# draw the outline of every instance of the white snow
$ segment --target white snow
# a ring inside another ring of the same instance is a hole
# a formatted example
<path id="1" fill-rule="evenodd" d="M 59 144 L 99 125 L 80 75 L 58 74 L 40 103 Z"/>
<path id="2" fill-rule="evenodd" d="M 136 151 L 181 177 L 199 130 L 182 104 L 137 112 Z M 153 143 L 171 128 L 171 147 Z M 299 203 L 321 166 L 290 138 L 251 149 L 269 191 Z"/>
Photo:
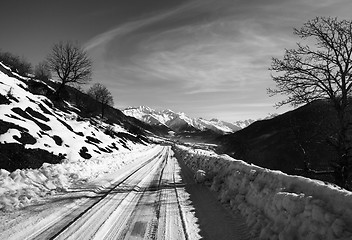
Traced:
<path id="1" fill-rule="evenodd" d="M 245 128 L 254 122 L 256 121 L 252 119 L 248 119 L 246 120 L 239 120 L 234 122 L 233 124 L 243 129 L 244 128 Z"/>
<path id="2" fill-rule="evenodd" d="M 55 192 L 65 191 L 72 183 L 96 178 L 103 173 L 113 171 L 132 159 L 132 157 L 125 158 L 131 151 L 135 151 L 142 148 L 141 152 L 146 151 L 151 147 L 136 143 L 123 136 L 136 137 L 118 124 L 109 125 L 96 118 L 82 119 L 73 111 L 79 111 L 76 107 L 66 103 L 72 111 L 65 112 L 55 108 L 52 102 L 44 96 L 32 94 L 28 91 L 26 81 L 33 81 L 26 79 L 20 80 L 8 76 L 0 71 L 0 94 L 8 97 L 10 104 L 0 104 L 0 120 L 17 126 L 12 126 L 4 133 L 0 134 L 0 143 L 14 143 L 23 144 L 26 149 L 42 149 L 54 154 L 64 156 L 63 162 L 59 164 L 51 164 L 45 163 L 38 169 L 18 169 L 10 173 L 4 169 L 0 169 L 0 210 L 8 210 L 20 208 L 32 203 L 48 194 Z M 36 143 L 22 143 L 18 140 L 24 133 L 30 136 Z M 87 148 L 87 153 L 91 155 L 91 159 L 84 159 L 79 153 L 82 148 Z M 108 134 L 108 130 L 115 131 L 114 135 Z M 119 133 L 124 135 L 121 137 L 115 136 Z M 3 68 L 8 68 L 0 63 Z"/>
<path id="3" fill-rule="evenodd" d="M 72 186 L 81 183 L 90 182 L 112 173 L 118 170 L 123 166 L 132 162 L 138 162 L 139 158 L 144 157 L 155 152 L 155 148 L 152 145 L 146 146 L 137 145 L 132 152 L 124 152 L 105 154 L 98 156 L 88 160 L 66 161 L 60 164 L 51 164 L 45 163 L 38 169 L 18 169 L 12 173 L 0 168 L 0 210 L 7 211 L 20 208 L 34 203 L 47 196 L 60 192 L 64 192 Z"/>
<path id="4" fill-rule="evenodd" d="M 246 217 L 247 223 L 261 239 L 278 239 L 282 240 L 293 239 L 352 239 L 352 193 L 327 183 L 298 176 L 291 176 L 278 171 L 274 171 L 248 164 L 243 161 L 233 159 L 226 155 L 218 155 L 213 152 L 199 149 L 194 149 L 187 147 L 177 146 L 174 151 L 181 156 L 189 167 L 196 171 L 200 169 L 205 171 L 211 183 L 211 188 L 219 193 L 221 202 L 228 202 L 235 211 L 240 211 L 242 215 Z"/>
<path id="5" fill-rule="evenodd" d="M 109 125 L 97 119 L 88 119 L 78 120 L 79 116 L 74 111 L 66 112 L 54 108 L 52 102 L 44 96 L 31 94 L 27 89 L 27 85 L 19 80 L 8 76 L 0 71 L 0 94 L 7 96 L 11 91 L 11 95 L 18 100 L 17 101 L 10 99 L 11 104 L 0 104 L 0 116 L 3 121 L 15 124 L 25 129 L 37 142 L 33 144 L 26 144 L 25 148 L 38 148 L 46 150 L 55 154 L 63 154 L 68 159 L 74 160 L 81 159 L 79 152 L 82 147 L 87 147 L 89 155 L 97 156 L 104 151 L 117 151 L 117 147 L 121 151 L 126 151 L 132 148 L 134 144 L 130 141 L 117 139 L 103 132 L 109 127 L 117 133 L 121 132 L 129 134 L 127 130 L 118 124 Z M 19 143 L 13 136 L 21 137 L 20 130 L 11 128 L 4 134 L 0 135 L 0 143 Z M 18 114 L 11 109 L 15 108 L 20 109 L 26 114 L 35 119 L 34 121 Z M 31 114 L 27 109 L 31 109 L 39 113 L 47 119 L 46 121 Z M 92 137 L 101 141 L 97 143 L 87 143 L 87 137 Z M 62 145 L 56 143 L 53 138 L 55 136 L 61 137 Z M 50 130 L 44 130 L 35 122 L 49 126 Z M 70 130 L 65 124 L 72 128 Z M 48 112 L 43 111 L 44 107 Z M 71 106 L 72 110 L 75 107 Z"/>

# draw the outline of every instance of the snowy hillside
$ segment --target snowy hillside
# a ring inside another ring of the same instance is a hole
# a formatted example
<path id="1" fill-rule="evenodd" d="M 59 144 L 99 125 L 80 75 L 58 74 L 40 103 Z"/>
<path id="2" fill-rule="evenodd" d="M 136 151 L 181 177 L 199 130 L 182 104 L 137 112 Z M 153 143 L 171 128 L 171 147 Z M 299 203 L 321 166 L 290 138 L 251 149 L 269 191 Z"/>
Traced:
<path id="1" fill-rule="evenodd" d="M 37 95 L 30 92 L 27 84 L 37 81 L 17 76 L 12 78 L 0 71 L 0 171 L 0 209 L 10 209 L 24 206 L 41 196 L 53 191 L 61 191 L 71 181 L 79 177 L 97 177 L 101 171 L 108 171 L 107 167 L 115 169 L 123 164 L 122 160 L 118 162 L 111 157 L 103 163 L 104 156 L 120 154 L 127 154 L 136 149 L 149 148 L 144 138 L 130 133 L 123 126 L 116 124 L 107 124 L 96 118 L 82 118 L 79 114 L 80 110 L 65 101 L 64 105 L 65 111 L 59 109 L 54 106 L 53 102 L 43 95 Z M 101 164 L 105 169 L 99 171 Z M 2 68 L 9 69 L 0 63 Z"/>
<path id="2" fill-rule="evenodd" d="M 61 157 L 63 159 L 68 159 L 73 161 L 81 159 L 86 159 L 104 153 L 109 153 L 117 151 L 127 151 L 132 148 L 137 143 L 142 143 L 137 137 L 131 134 L 121 126 L 116 124 L 109 125 L 95 118 L 85 119 L 79 116 L 79 110 L 67 102 L 65 103 L 66 111 L 60 110 L 45 96 L 32 94 L 29 90 L 25 80 L 21 81 L 17 79 L 0 72 L 0 94 L 1 98 L 0 111 L 1 126 L 0 137 L 2 152 L 10 146 L 20 145 L 27 149 L 40 149 Z"/>
<path id="3" fill-rule="evenodd" d="M 150 107 L 141 106 L 139 107 L 130 107 L 123 110 L 124 114 L 134 117 L 149 124 L 154 125 L 164 125 L 168 127 L 172 130 L 177 132 L 184 131 L 211 130 L 220 133 L 231 133 L 235 131 L 242 129 L 234 124 L 233 124 L 215 119 L 207 120 L 200 118 L 191 118 L 187 116 L 183 113 L 176 113 L 171 110 L 157 110 L 149 108 Z"/>

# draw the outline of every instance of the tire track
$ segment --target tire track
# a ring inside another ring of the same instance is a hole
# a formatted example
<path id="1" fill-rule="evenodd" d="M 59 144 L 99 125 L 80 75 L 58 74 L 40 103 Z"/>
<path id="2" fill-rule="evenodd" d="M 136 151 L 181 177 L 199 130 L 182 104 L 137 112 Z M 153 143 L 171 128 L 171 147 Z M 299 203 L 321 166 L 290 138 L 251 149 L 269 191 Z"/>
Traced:
<path id="1" fill-rule="evenodd" d="M 176 163 L 174 158 L 170 154 L 171 150 L 170 149 L 168 159 L 168 164 L 166 168 L 165 176 L 163 176 L 161 192 L 160 201 L 160 205 L 157 234 L 155 235 L 153 239 L 175 239 L 179 240 L 183 239 L 187 239 L 187 235 L 186 231 L 185 224 L 182 224 L 182 211 L 179 209 L 181 208 L 177 194 L 175 176 L 175 167 Z"/>
<path id="2" fill-rule="evenodd" d="M 127 214 L 120 214 L 128 219 L 124 222 L 124 226 L 134 226 L 130 228 L 124 227 L 122 232 L 118 232 L 114 229 L 119 226 L 116 222 L 105 237 L 104 235 L 104 239 L 142 239 L 152 231 L 155 227 L 155 220 L 157 217 L 154 201 L 158 199 L 158 195 L 160 195 L 160 181 L 164 172 L 165 167 L 167 163 L 167 154 L 168 150 L 169 149 L 165 148 L 166 151 L 162 157 L 161 163 L 158 163 L 157 168 L 153 173 L 151 178 L 148 182 L 147 186 L 140 190 L 140 193 L 133 209 L 134 210 Z M 145 204 L 147 203 L 152 203 L 154 204 Z"/>
<path id="3" fill-rule="evenodd" d="M 132 172 L 110 191 L 108 195 L 101 199 L 98 204 L 87 210 L 86 213 L 81 216 L 57 235 L 57 239 L 82 239 L 93 238 L 100 239 L 105 238 L 109 239 L 109 234 L 115 236 L 118 229 L 125 229 L 123 224 L 118 227 L 110 227 L 119 223 L 123 223 L 124 219 L 128 219 L 130 213 L 133 209 L 140 198 L 141 189 L 143 189 L 145 184 L 149 183 L 149 173 L 152 173 L 155 165 L 159 163 L 163 155 L 164 150 L 163 148 L 156 157 L 147 161 L 140 167 Z"/>
<path id="4" fill-rule="evenodd" d="M 122 179 L 120 180 L 107 190 L 106 189 L 95 195 L 100 198 L 92 203 L 84 203 L 90 205 L 83 210 L 81 208 L 75 207 L 71 208 L 66 211 L 64 215 L 60 216 L 57 218 L 53 218 L 52 221 L 49 221 L 37 231 L 32 234 L 31 236 L 27 236 L 26 239 L 54 239 L 56 238 L 85 214 L 106 198 L 108 196 L 115 190 L 126 182 L 130 178 L 139 171 L 154 160 L 162 155 L 162 152 L 159 152 L 153 156 L 149 159 L 144 162 L 133 170 Z"/>

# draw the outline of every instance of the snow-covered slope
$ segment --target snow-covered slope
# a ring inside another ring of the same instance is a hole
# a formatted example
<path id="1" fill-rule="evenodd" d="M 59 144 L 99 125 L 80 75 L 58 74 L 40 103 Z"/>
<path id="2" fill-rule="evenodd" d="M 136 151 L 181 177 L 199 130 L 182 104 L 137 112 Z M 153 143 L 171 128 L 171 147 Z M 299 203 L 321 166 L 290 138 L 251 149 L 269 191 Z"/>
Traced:
<path id="1" fill-rule="evenodd" d="M 177 132 L 183 131 L 210 130 L 221 133 L 229 133 L 242 129 L 234 124 L 233 124 L 215 119 L 207 120 L 200 118 L 191 118 L 187 116 L 183 113 L 176 113 L 171 110 L 162 110 L 158 111 L 144 106 L 138 107 L 130 107 L 123 110 L 124 114 L 134 117 L 149 124 L 154 125 L 164 125 Z"/>
<path id="2" fill-rule="evenodd" d="M 46 96 L 32 94 L 28 89 L 27 81 L 36 81 L 23 79 L 23 81 L 8 76 L 0 71 L 0 117 L 1 121 L 0 140 L 3 149 L 5 145 L 12 143 L 21 145 L 28 149 L 41 149 L 70 160 L 75 161 L 83 158 L 88 159 L 93 156 L 103 153 L 109 153 L 117 151 L 127 151 L 132 148 L 137 142 L 142 143 L 137 137 L 131 134 L 121 126 L 116 124 L 110 125 L 93 118 L 85 119 L 78 115 L 80 110 L 66 102 L 66 112 L 55 108 L 53 103 Z M 2 68 L 7 68 L 3 64 Z"/>
<path id="3" fill-rule="evenodd" d="M 43 95 L 32 94 L 29 90 L 29 86 L 35 84 L 36 80 L 25 78 L 15 74 L 10 77 L 6 74 L 10 69 L 0 63 L 0 171 L 0 211 L 26 206 L 37 199 L 52 193 L 64 191 L 66 187 L 79 179 L 95 178 L 102 174 L 116 169 L 125 164 L 127 154 L 134 151 L 141 152 L 142 156 L 151 146 L 141 139 L 146 139 L 130 133 L 123 126 L 116 124 L 107 124 L 96 118 L 82 118 L 79 114 L 80 110 L 65 101 L 63 105 L 65 109 L 61 110 L 55 107 L 52 101 Z M 36 82 L 42 86 L 43 82 Z M 131 155 L 131 161 L 135 158 Z M 45 87 L 50 90 L 49 86 Z"/>

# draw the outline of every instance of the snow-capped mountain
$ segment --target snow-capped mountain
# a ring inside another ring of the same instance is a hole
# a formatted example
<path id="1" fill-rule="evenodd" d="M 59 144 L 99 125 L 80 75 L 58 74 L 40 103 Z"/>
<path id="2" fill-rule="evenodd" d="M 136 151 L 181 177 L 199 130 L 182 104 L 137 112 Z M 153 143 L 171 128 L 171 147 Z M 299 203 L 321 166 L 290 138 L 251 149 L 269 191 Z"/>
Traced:
<path id="1" fill-rule="evenodd" d="M 212 118 L 214 119 L 208 120 L 212 123 L 216 123 L 216 124 L 225 126 L 231 129 L 232 129 L 233 132 L 237 131 L 243 128 L 241 126 L 236 124 L 237 123 L 231 123 L 223 121 L 222 121 L 218 119 Z"/>
<path id="2" fill-rule="evenodd" d="M 242 129 L 234 124 L 233 124 L 215 119 L 208 120 L 201 118 L 191 118 L 185 115 L 185 113 L 176 113 L 173 111 L 168 109 L 166 110 L 157 110 L 144 106 L 138 107 L 130 107 L 123 110 L 123 114 L 134 117 L 149 124 L 154 125 L 164 125 L 168 127 L 172 130 L 176 132 L 185 131 L 193 131 L 202 130 L 200 131 L 210 130 L 221 133 L 231 133 Z"/>
<path id="3" fill-rule="evenodd" d="M 234 124 L 235 125 L 241 128 L 242 129 L 248 126 L 257 120 L 249 119 L 245 119 L 247 120 L 243 120 L 235 121 Z"/>
<path id="4" fill-rule="evenodd" d="M 146 106 L 141 106 L 139 107 L 130 107 L 123 110 L 123 113 L 128 116 L 131 116 L 147 123 L 153 125 L 167 125 L 166 123 L 171 120 L 177 117 L 177 114 L 170 110 L 167 110 L 157 111 Z"/>

